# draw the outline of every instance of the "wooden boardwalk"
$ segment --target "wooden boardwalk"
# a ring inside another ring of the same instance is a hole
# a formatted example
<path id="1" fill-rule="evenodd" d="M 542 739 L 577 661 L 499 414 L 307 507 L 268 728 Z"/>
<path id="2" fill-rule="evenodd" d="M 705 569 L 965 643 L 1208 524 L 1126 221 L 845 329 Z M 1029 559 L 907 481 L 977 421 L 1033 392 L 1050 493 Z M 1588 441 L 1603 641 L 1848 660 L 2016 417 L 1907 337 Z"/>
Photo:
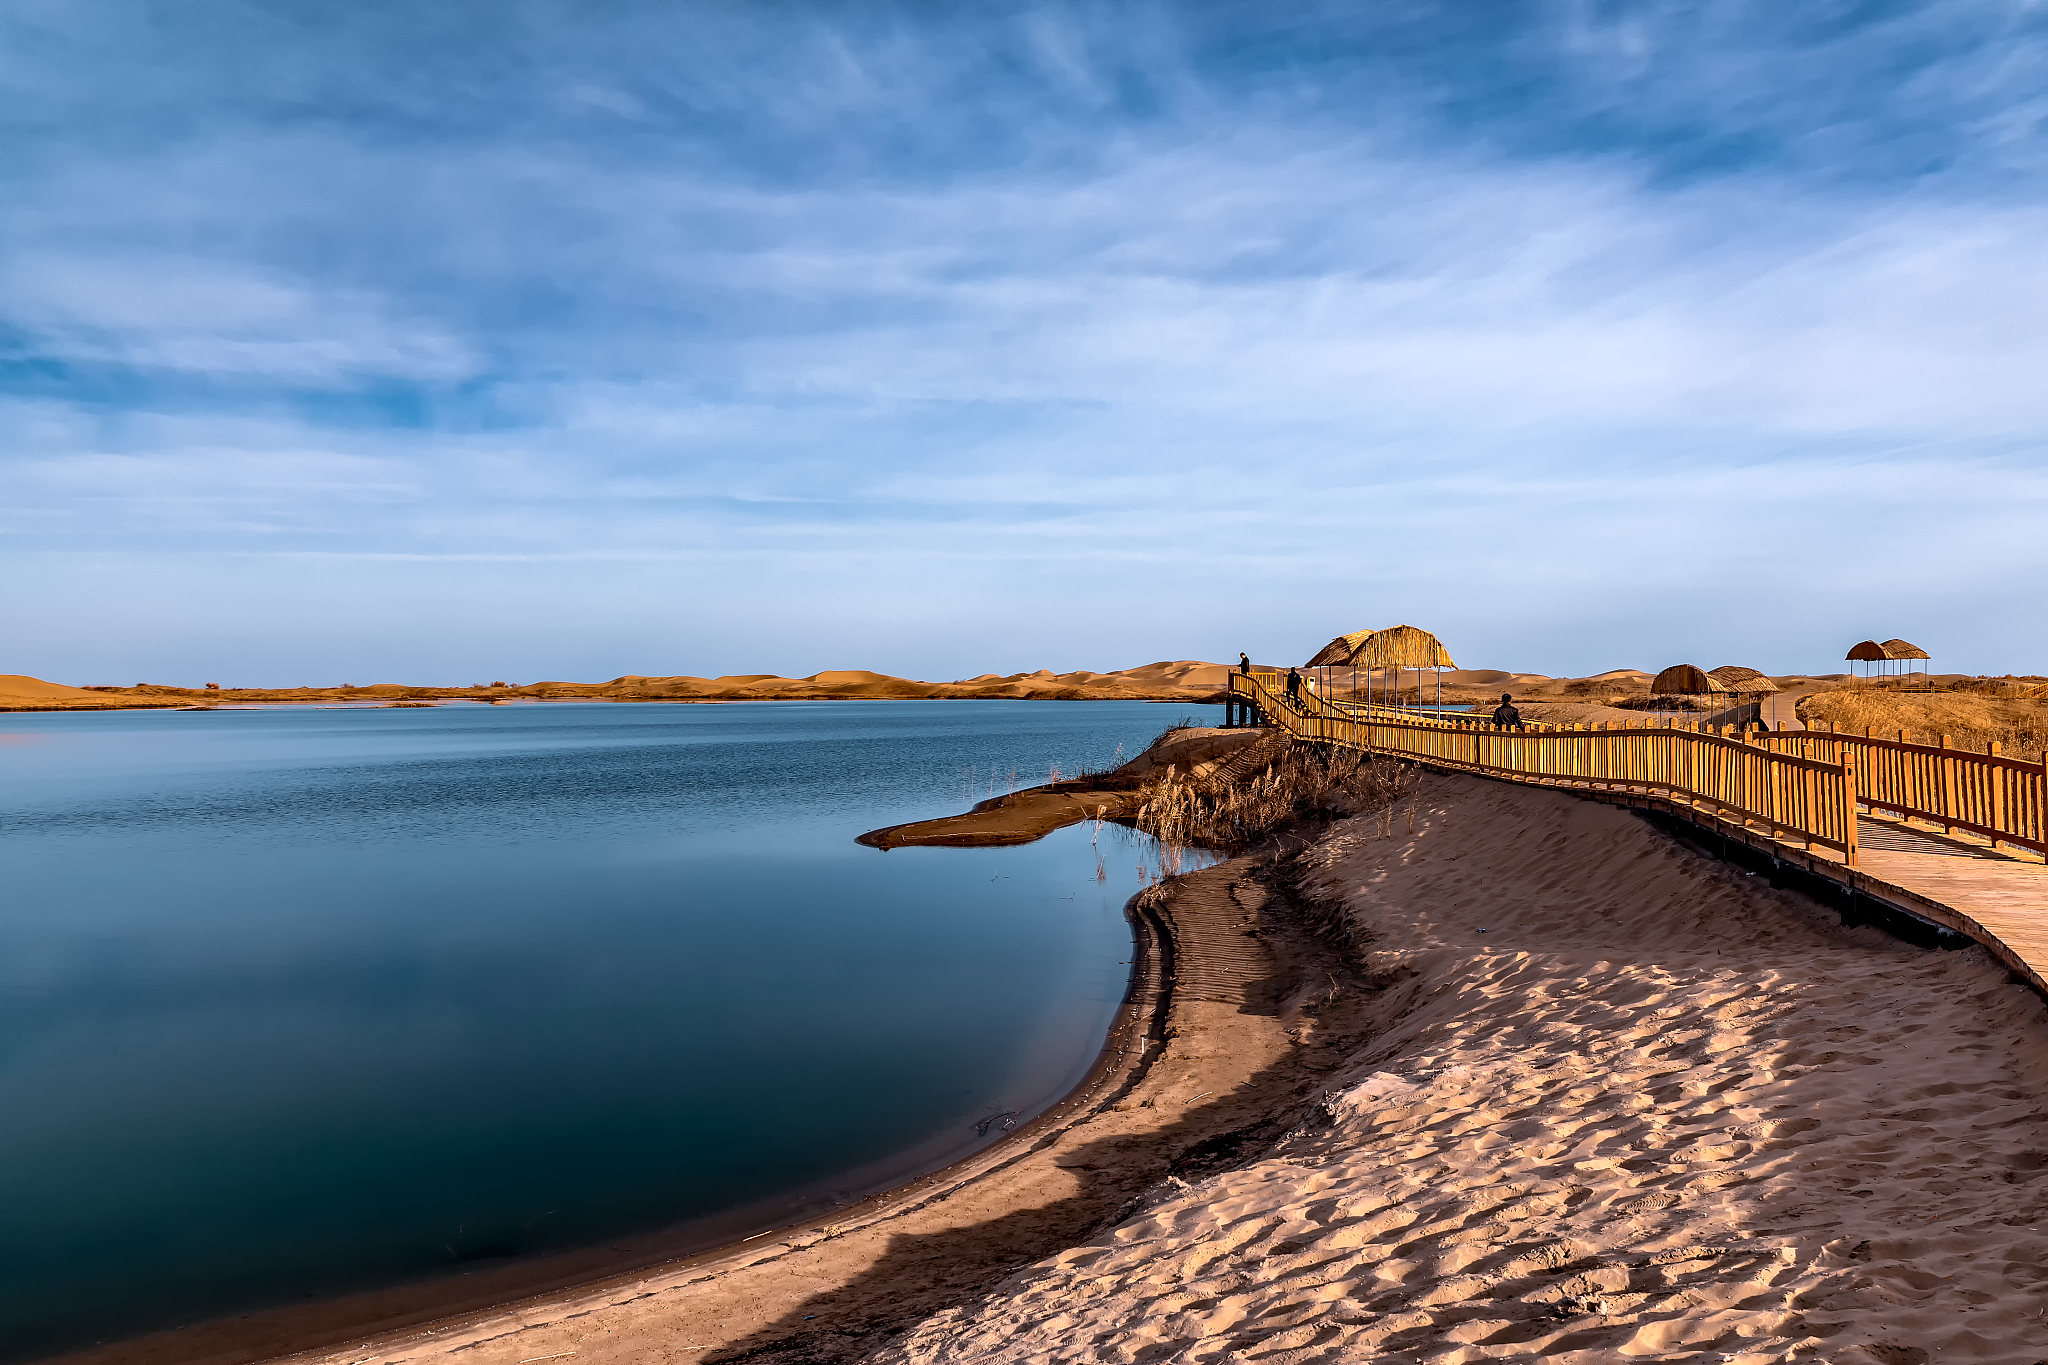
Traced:
<path id="1" fill-rule="evenodd" d="M 1990 948 L 2037 989 L 2048 994 L 2048 863 L 2018 854 L 1992 851 L 1985 842 L 1949 837 L 1899 821 L 1866 816 L 1861 818 L 1861 855 L 1855 876 L 1861 881 L 1885 884 L 1897 893 L 1883 899 L 1908 900 L 1903 907 L 1959 930 Z"/>
<path id="2" fill-rule="evenodd" d="M 1775 742 L 1770 731 L 1746 737 L 1689 729 L 1536 727 L 1528 734 L 1377 709 L 1336 710 L 1312 699 L 1290 704 L 1271 678 L 1234 673 L 1232 689 L 1264 718 L 1305 739 L 1379 752 L 1426 765 L 1559 790 L 1676 817 L 1715 837 L 1832 883 L 1853 902 L 1859 897 L 1974 940 L 1991 951 L 2021 980 L 2048 997 L 2048 867 L 2040 825 L 2048 771 L 2042 764 L 1863 737 L 1804 731 L 1793 712 L 1799 693 L 1788 694 L 1767 720 L 1804 733 Z M 1965 800 L 1971 790 L 1997 796 L 1990 806 Z"/>

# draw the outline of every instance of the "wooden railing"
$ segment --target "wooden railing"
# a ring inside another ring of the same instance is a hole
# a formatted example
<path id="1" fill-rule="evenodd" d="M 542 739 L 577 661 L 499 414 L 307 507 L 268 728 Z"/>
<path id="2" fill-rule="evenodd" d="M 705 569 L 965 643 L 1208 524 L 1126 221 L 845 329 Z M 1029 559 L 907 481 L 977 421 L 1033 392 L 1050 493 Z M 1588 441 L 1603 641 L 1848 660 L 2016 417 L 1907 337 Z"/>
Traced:
<path id="1" fill-rule="evenodd" d="M 1846 751 L 1824 757 L 1750 743 L 1738 737 L 1672 725 L 1589 729 L 1536 726 L 1503 730 L 1484 720 L 1418 716 L 1385 708 L 1359 708 L 1361 715 L 1303 692 L 1290 699 L 1275 673 L 1232 673 L 1231 690 L 1297 737 L 1540 785 L 1655 795 L 1745 824 L 1763 823 L 1775 837 L 1835 850 L 1849 867 L 1857 865 L 1857 756 Z"/>
<path id="2" fill-rule="evenodd" d="M 1936 745 L 1828 730 L 1763 732 L 1756 738 L 1774 752 L 1790 753 L 1830 763 L 1852 762 L 1860 777 L 1862 802 L 1869 807 L 1941 825 L 1948 831 L 1963 830 L 1991 839 L 1994 849 L 2009 843 L 2048 855 L 2048 764 L 2001 755 L 1995 743 L 1988 754 L 1950 748 L 1944 735 Z"/>

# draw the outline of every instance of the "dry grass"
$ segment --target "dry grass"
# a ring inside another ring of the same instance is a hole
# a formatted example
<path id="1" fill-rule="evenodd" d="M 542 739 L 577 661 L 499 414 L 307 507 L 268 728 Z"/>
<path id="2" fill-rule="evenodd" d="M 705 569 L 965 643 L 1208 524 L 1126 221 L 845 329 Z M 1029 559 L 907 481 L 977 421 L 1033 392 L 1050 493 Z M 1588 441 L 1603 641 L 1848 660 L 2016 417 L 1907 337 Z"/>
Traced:
<path id="1" fill-rule="evenodd" d="M 1207 848 L 1234 856 L 1267 841 L 1289 824 L 1390 808 L 1413 785 L 1410 770 L 1397 762 L 1344 750 L 1329 750 L 1276 735 L 1267 737 L 1212 776 L 1195 779 L 1172 770 L 1141 789 L 1142 804 L 1135 818 L 1136 826 L 1168 846 Z"/>
<path id="2" fill-rule="evenodd" d="M 1916 741 L 1933 742 L 1945 733 L 1955 746 L 1983 752 L 1996 740 L 2007 754 L 2040 760 L 2048 744 L 2048 701 L 2008 698 L 1965 692 L 1908 694 L 1883 686 L 1853 684 L 1808 696 L 1800 703 L 1799 714 L 1803 720 L 1825 722 L 1843 730 L 1861 733 L 1867 725 L 1877 737 L 1894 738 L 1903 729 Z"/>

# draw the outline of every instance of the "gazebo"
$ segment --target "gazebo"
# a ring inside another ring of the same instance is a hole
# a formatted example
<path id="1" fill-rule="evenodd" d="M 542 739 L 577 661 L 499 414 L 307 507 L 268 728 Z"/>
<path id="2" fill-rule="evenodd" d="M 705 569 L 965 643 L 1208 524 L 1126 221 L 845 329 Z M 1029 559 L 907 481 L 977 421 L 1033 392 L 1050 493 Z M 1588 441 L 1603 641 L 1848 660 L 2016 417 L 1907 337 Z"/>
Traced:
<path id="1" fill-rule="evenodd" d="M 1760 696 L 1777 692 L 1781 689 L 1758 670 L 1734 665 L 1726 665 L 1708 671 L 1708 677 L 1719 682 L 1736 694 Z"/>
<path id="2" fill-rule="evenodd" d="M 1680 664 L 1666 668 L 1658 674 L 1651 684 L 1652 696 L 1733 696 L 1735 689 L 1695 665 Z"/>
<path id="3" fill-rule="evenodd" d="M 1876 664 L 1878 674 L 1889 673 L 1885 665 L 1893 661 L 1927 660 L 1930 656 L 1917 646 L 1901 639 L 1892 639 L 1881 643 L 1870 640 L 1860 642 L 1851 648 L 1844 657 L 1849 661 Z"/>
<path id="4" fill-rule="evenodd" d="M 1881 647 L 1885 652 L 1887 659 L 1901 661 L 1901 673 L 1911 673 L 1910 660 L 1928 661 L 1931 657 L 1928 653 L 1916 645 L 1901 639 L 1894 638 L 1882 642 Z M 1920 671 L 1924 674 L 1927 670 L 1923 667 Z"/>

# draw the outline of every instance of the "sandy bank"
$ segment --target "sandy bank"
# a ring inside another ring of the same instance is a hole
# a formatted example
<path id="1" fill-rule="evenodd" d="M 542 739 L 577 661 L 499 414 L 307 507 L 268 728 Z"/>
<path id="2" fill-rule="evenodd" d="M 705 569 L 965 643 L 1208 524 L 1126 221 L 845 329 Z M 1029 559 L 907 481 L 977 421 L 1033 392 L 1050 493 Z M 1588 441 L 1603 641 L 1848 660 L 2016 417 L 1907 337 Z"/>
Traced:
<path id="1" fill-rule="evenodd" d="M 2048 1022 L 2042 1004 L 1976 951 L 1948 954 L 1910 949 L 1869 929 L 1847 932 L 1805 899 L 1695 855 L 1627 813 L 1563 796 L 1448 776 L 1427 779 L 1408 821 L 1349 820 L 1309 855 L 1308 884 L 1344 907 L 1382 984 L 1365 1043 L 1332 1075 L 1318 1116 L 1238 1168 L 1156 1194 L 1150 1208 L 1103 1235 L 1016 1273 L 984 1300 L 939 1314 L 873 1358 L 888 1362 L 1653 1360 L 2030 1363 L 2042 1359 L 2048 1175 Z"/>

